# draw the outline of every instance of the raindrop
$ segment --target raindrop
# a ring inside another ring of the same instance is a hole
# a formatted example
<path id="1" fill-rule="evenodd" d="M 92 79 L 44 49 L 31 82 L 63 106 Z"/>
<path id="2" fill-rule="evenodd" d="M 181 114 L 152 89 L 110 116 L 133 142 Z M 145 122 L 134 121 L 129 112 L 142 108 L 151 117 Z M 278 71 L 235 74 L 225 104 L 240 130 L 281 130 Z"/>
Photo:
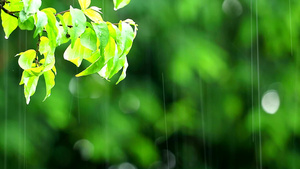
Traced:
<path id="1" fill-rule="evenodd" d="M 275 114 L 279 108 L 280 104 L 280 99 L 277 91 L 275 90 L 268 90 L 268 91 L 264 93 L 261 103 L 263 108 L 266 113 L 271 114 Z"/>
<path id="2" fill-rule="evenodd" d="M 243 11 L 243 9 L 241 3 L 237 0 L 224 0 L 223 5 L 222 3 L 222 8 L 224 12 L 225 13 L 230 16 L 232 16 L 236 17 L 241 15 Z"/>
<path id="3" fill-rule="evenodd" d="M 5 35 L 5 39 L 8 39 L 7 35 L 6 37 Z"/>
<path id="4" fill-rule="evenodd" d="M 120 164 L 118 168 L 119 169 L 137 169 L 135 166 L 127 162 Z"/>
<path id="5" fill-rule="evenodd" d="M 90 141 L 85 139 L 80 139 L 82 140 L 78 140 L 74 145 L 74 149 L 79 150 L 80 153 L 83 160 L 88 160 L 93 156 L 94 152 L 94 146 Z"/>

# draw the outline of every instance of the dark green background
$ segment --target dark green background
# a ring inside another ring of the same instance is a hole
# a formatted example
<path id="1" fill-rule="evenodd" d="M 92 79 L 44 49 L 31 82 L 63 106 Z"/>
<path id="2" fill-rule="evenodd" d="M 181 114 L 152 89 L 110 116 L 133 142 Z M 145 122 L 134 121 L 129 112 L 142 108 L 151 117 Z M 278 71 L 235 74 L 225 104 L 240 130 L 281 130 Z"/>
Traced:
<path id="1" fill-rule="evenodd" d="M 293 169 L 300 168 L 300 147 L 299 102 L 299 67 L 300 1 L 292 0 L 281 1 L 267 0 L 248 1 L 226 0 L 227 7 L 222 8 L 223 0 L 132 0 L 129 6 L 114 12 L 112 0 L 92 0 L 92 5 L 102 7 L 104 20 L 116 23 L 121 19 L 132 18 L 140 27 L 131 51 L 128 56 L 129 66 L 126 79 L 118 85 L 113 84 L 117 81 L 117 76 L 108 82 L 97 75 L 78 78 L 73 77 L 88 65 L 88 62 L 79 68 L 63 59 L 63 53 L 68 44 L 56 48 L 56 66 L 58 73 L 56 77 L 56 84 L 52 91 L 51 97 L 42 103 L 45 94 L 44 79 L 40 79 L 36 93 L 31 99 L 30 104 L 26 106 L 22 86 L 18 86 L 22 71 L 18 64 L 16 54 L 31 48 L 35 50 L 37 40 L 32 38 L 34 31 L 21 31 L 17 29 L 8 40 L 4 40 L 4 32 L 0 31 L 0 112 L 0 168 L 15 169 L 19 168 L 38 169 L 88 168 L 131 169 L 129 163 L 140 169 L 163 169 L 168 168 L 185 169 L 251 169 L 260 167 L 260 160 L 263 168 L 278 169 L 286 168 Z M 265 113 L 260 104 L 263 94 L 270 90 L 276 90 L 280 98 L 280 108 L 274 115 Z M 42 8 L 53 7 L 58 11 L 65 11 L 70 5 L 79 8 L 78 1 L 62 0 L 43 0 Z M 259 12 L 256 17 L 256 6 Z"/>

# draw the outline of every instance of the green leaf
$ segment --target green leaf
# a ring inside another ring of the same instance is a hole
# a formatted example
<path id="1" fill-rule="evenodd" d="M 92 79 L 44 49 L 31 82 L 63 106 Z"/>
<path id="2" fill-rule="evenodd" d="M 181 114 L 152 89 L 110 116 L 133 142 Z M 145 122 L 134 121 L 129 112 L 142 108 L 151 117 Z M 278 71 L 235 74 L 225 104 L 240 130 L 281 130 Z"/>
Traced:
<path id="1" fill-rule="evenodd" d="M 20 55 L 20 57 L 18 61 L 20 67 L 25 70 L 26 69 L 28 69 L 32 67 L 32 64 L 36 56 L 36 51 L 32 49 L 28 50 L 17 55 L 17 56 Z"/>
<path id="2" fill-rule="evenodd" d="M 78 0 L 81 8 L 83 10 L 87 9 L 90 5 L 91 1 L 92 0 Z"/>
<path id="3" fill-rule="evenodd" d="M 51 50 L 50 46 L 49 45 L 49 39 L 47 37 L 43 36 L 41 37 L 40 38 L 39 50 L 40 54 L 44 54 L 50 52 Z"/>
<path id="4" fill-rule="evenodd" d="M 69 61 L 73 63 L 78 67 L 79 67 L 83 59 L 84 58 L 88 58 L 92 55 L 92 51 L 89 49 L 83 46 L 80 42 L 80 38 L 77 38 L 77 39 L 74 44 L 74 45 L 73 49 L 70 44 L 64 53 L 64 59 Z"/>
<path id="5" fill-rule="evenodd" d="M 60 45 L 66 43 L 70 40 L 67 36 L 68 32 L 68 28 L 66 24 L 63 16 L 59 14 L 57 16 L 60 20 L 61 25 L 62 23 L 62 28 L 60 25 L 58 28 L 58 34 L 57 41 L 57 45 Z M 70 17 L 70 14 L 69 15 Z M 71 17 L 70 18 L 71 20 Z"/>
<path id="6" fill-rule="evenodd" d="M 92 7 L 88 9 L 86 9 L 84 10 L 84 14 L 94 22 L 97 23 L 103 22 L 103 19 L 101 15 L 98 11 L 95 11 Z"/>
<path id="7" fill-rule="evenodd" d="M 20 17 L 18 21 L 19 27 L 22 31 L 23 30 L 33 30 L 34 28 L 34 20 L 33 16 L 28 17 L 24 22 L 23 21 L 22 23 Z"/>
<path id="8" fill-rule="evenodd" d="M 22 10 L 24 5 L 22 1 L 18 0 L 11 1 L 11 0 L 10 1 L 10 3 L 5 3 L 5 5 L 3 7 L 9 11 L 20 11 Z"/>
<path id="9" fill-rule="evenodd" d="M 98 39 L 99 39 L 100 43 L 100 51 L 101 57 L 104 53 L 104 50 L 109 40 L 109 32 L 107 24 L 105 22 L 101 22 L 99 23 L 92 23 Z"/>
<path id="10" fill-rule="evenodd" d="M 84 76 L 96 73 L 100 71 L 105 65 L 105 61 L 104 57 L 99 57 L 98 59 L 87 68 L 83 71 L 76 75 L 76 77 Z M 99 51 L 97 54 L 100 55 Z"/>
<path id="11" fill-rule="evenodd" d="M 100 53 L 98 49 L 97 51 L 96 51 L 93 53 L 92 54 L 90 57 L 85 57 L 83 58 L 91 63 L 93 63 L 100 57 Z"/>
<path id="12" fill-rule="evenodd" d="M 97 37 L 93 29 L 89 28 L 86 28 L 85 32 L 81 35 L 80 40 L 81 44 L 87 48 L 88 48 L 93 51 L 95 51 L 97 48 Z"/>
<path id="13" fill-rule="evenodd" d="M 24 9 L 25 13 L 29 14 L 33 14 L 36 13 L 39 9 L 41 5 L 41 0 L 23 0 L 24 5 Z"/>
<path id="14" fill-rule="evenodd" d="M 124 57 L 125 59 L 125 63 L 124 64 L 122 73 L 118 80 L 116 84 L 117 84 L 123 80 L 124 80 L 126 76 L 126 72 L 128 67 L 128 62 L 126 57 Z"/>
<path id="15" fill-rule="evenodd" d="M 38 11 L 36 15 L 37 18 L 36 29 L 33 36 L 35 37 L 40 33 L 42 32 L 44 28 L 47 24 L 48 22 L 48 18 L 46 14 L 44 12 Z"/>
<path id="16" fill-rule="evenodd" d="M 72 19 L 72 26 L 73 26 L 70 30 L 71 42 L 71 46 L 73 49 L 76 39 L 85 31 L 86 27 L 86 18 L 84 14 L 81 10 L 72 8 L 72 6 L 70 6 L 70 12 Z"/>
<path id="17" fill-rule="evenodd" d="M 1 9 L 1 14 L 2 26 L 4 30 L 5 34 L 5 38 L 8 39 L 11 33 L 17 28 L 18 24 L 18 19 L 6 13 L 2 10 Z"/>
<path id="18" fill-rule="evenodd" d="M 107 22 L 108 27 L 109 31 L 109 35 L 116 40 L 117 32 L 117 30 L 119 35 L 120 33 L 120 31 L 116 26 L 109 22 Z"/>
<path id="19" fill-rule="evenodd" d="M 28 16 L 27 14 L 23 9 L 21 12 L 20 10 L 19 17 L 18 19 L 22 22 L 24 22 L 29 18 L 29 14 Z"/>
<path id="20" fill-rule="evenodd" d="M 30 96 L 32 96 L 35 92 L 37 84 L 39 77 L 40 76 L 34 76 L 30 74 L 26 71 L 24 69 L 21 80 L 20 85 L 24 84 L 24 94 L 26 99 L 26 103 L 29 104 L 30 100 Z"/>
<path id="21" fill-rule="evenodd" d="M 110 60 L 112 58 L 116 55 L 116 45 L 115 40 L 111 37 L 109 37 L 109 40 L 107 46 L 105 48 L 104 56 L 106 61 Z"/>
<path id="22" fill-rule="evenodd" d="M 132 46 L 133 41 L 135 37 L 135 34 L 132 28 L 129 24 L 125 22 L 121 22 L 119 25 L 120 25 L 121 33 L 121 42 L 122 40 L 121 44 L 122 44 L 121 48 L 123 51 L 122 55 L 123 54 L 127 55 L 129 52 Z"/>
<path id="23" fill-rule="evenodd" d="M 108 68 L 111 67 L 111 68 L 108 72 L 107 70 L 106 77 L 107 78 L 111 79 L 116 73 L 118 73 L 119 70 L 123 68 L 121 67 L 124 67 L 125 63 L 126 55 L 123 55 L 119 58 L 115 57 L 114 60 L 109 60 L 112 61 L 113 61 L 113 66 L 108 66 Z"/>
<path id="24" fill-rule="evenodd" d="M 63 14 L 63 19 L 65 24 L 68 25 L 72 25 L 72 18 L 70 12 L 67 12 Z"/>
<path id="25" fill-rule="evenodd" d="M 39 76 L 32 76 L 27 73 L 25 74 L 24 75 L 24 81 L 23 79 L 24 85 L 24 94 L 26 99 L 26 103 L 29 104 L 30 100 L 30 97 L 35 93 L 37 84 L 39 79 Z"/>
<path id="26" fill-rule="evenodd" d="M 44 67 L 42 66 L 38 67 L 34 67 L 29 69 L 24 70 L 27 72 L 32 76 L 41 76 L 39 75 L 43 74 Z"/>
<path id="27" fill-rule="evenodd" d="M 55 80 L 54 82 L 55 77 L 54 73 L 50 70 L 48 72 L 47 70 L 44 74 L 44 76 L 46 87 L 46 95 L 44 99 L 44 102 L 51 94 L 51 90 L 54 86 L 55 84 Z"/>
<path id="28" fill-rule="evenodd" d="M 43 71 L 46 72 L 44 71 L 48 71 L 52 69 L 53 69 L 53 68 L 55 64 L 55 60 L 54 53 L 48 53 L 44 54 L 45 58 L 45 62 L 43 66 L 44 67 Z"/>
<path id="29" fill-rule="evenodd" d="M 130 3 L 130 0 L 113 0 L 114 4 L 114 10 L 118 10 L 118 9 L 122 8 Z"/>
<path id="30" fill-rule="evenodd" d="M 53 12 L 55 12 L 56 11 L 51 8 L 45 8 L 47 9 L 43 9 L 42 12 L 43 12 L 47 15 L 48 21 L 48 23 L 45 28 L 47 32 L 49 40 L 49 44 L 53 51 L 54 51 L 54 50 L 56 46 L 56 39 L 58 35 L 58 24 L 56 20 L 56 18 Z"/>

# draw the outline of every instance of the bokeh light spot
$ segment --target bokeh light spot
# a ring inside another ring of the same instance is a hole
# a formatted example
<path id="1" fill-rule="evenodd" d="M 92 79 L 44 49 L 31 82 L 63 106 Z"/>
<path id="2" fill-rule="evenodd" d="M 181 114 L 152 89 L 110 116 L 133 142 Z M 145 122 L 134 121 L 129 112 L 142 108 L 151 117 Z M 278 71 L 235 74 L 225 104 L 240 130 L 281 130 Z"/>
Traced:
<path id="1" fill-rule="evenodd" d="M 270 90 L 268 91 L 263 95 L 261 103 L 262 105 L 262 107 L 266 113 L 270 114 L 274 114 L 278 111 L 280 104 L 280 99 L 277 91 L 275 90 Z"/>
<path id="2" fill-rule="evenodd" d="M 222 3 L 222 8 L 224 12 L 225 13 L 230 16 L 234 16 L 236 17 L 241 15 L 243 11 L 243 8 L 241 4 L 238 0 L 224 0 L 223 5 Z"/>
<path id="3" fill-rule="evenodd" d="M 78 140 L 74 145 L 74 149 L 79 151 L 83 160 L 87 161 L 88 160 L 93 156 L 94 152 L 94 146 L 90 141 L 85 139 L 80 139 L 82 140 Z"/>

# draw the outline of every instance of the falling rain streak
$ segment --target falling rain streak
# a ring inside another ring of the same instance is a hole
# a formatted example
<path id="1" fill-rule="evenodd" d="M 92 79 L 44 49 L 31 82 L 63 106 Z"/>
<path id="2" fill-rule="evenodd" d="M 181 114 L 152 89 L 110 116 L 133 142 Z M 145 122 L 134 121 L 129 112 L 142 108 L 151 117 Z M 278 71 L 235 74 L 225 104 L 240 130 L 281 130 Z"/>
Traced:
<path id="1" fill-rule="evenodd" d="M 256 0 L 256 34 L 257 42 L 256 40 L 257 46 L 257 86 L 258 90 L 257 94 L 258 98 L 258 106 L 259 120 L 258 124 L 259 122 L 259 163 L 260 169 L 262 169 L 263 164 L 262 163 L 262 146 L 261 129 L 261 110 L 260 95 L 260 73 L 259 52 L 259 36 L 258 13 L 258 0 Z"/>
<path id="2" fill-rule="evenodd" d="M 163 98 L 163 105 L 164 113 L 165 129 L 165 137 L 166 141 L 167 155 L 167 162 L 168 168 L 166 169 L 170 169 L 169 158 L 169 153 L 168 138 L 168 130 L 167 121 L 166 108 L 165 91 L 164 76 L 162 72 L 162 82 Z"/>

